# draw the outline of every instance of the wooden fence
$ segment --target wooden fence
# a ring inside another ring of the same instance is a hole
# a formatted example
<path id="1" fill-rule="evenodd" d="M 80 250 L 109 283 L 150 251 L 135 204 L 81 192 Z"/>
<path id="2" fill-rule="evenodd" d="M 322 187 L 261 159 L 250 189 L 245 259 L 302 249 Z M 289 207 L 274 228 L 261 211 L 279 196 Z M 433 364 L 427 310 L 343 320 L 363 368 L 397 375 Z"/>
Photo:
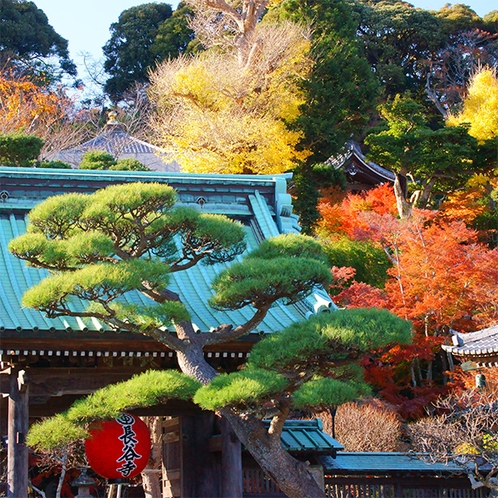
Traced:
<path id="1" fill-rule="evenodd" d="M 402 482 L 395 484 L 345 484 L 326 482 L 326 494 L 328 498 L 430 498 L 486 498 L 489 494 L 489 490 L 481 488 L 476 490 L 445 487 L 441 487 L 437 489 L 423 487 L 407 487 L 403 486 Z"/>
<path id="2" fill-rule="evenodd" d="M 360 477 L 341 477 L 325 478 L 325 490 L 327 498 L 488 498 L 490 490 L 483 488 L 479 488 L 474 490 L 469 488 L 469 483 L 466 477 L 441 479 L 434 478 L 430 479 L 419 479 L 398 477 L 368 478 Z M 244 468 L 243 473 L 243 496 L 247 498 L 281 498 L 285 497 L 276 484 L 259 469 L 251 468 Z"/>

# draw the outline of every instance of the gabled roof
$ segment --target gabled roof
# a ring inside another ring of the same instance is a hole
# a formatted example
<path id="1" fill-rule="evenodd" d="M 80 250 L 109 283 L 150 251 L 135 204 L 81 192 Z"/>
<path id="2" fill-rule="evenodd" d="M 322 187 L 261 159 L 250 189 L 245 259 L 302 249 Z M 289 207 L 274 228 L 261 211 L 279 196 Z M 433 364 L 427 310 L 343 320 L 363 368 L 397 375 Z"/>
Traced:
<path id="1" fill-rule="evenodd" d="M 453 345 L 442 345 L 443 349 L 455 356 L 467 359 L 473 359 L 479 363 L 485 363 L 490 360 L 497 361 L 498 351 L 498 325 L 495 325 L 475 332 L 463 333 L 453 331 L 452 341 Z"/>
<path id="2" fill-rule="evenodd" d="M 73 192 L 90 193 L 109 184 L 139 181 L 168 183 L 177 190 L 179 202 L 210 213 L 223 213 L 242 222 L 245 227 L 248 250 L 255 248 L 261 240 L 282 233 L 299 231 L 296 216 L 290 211 L 286 183 L 289 176 L 215 175 L 195 175 L 178 173 L 124 172 L 14 168 L 0 167 L 0 226 L 0 330 L 3 349 L 21 338 L 28 341 L 24 347 L 30 348 L 39 339 L 53 337 L 57 342 L 62 338 L 70 339 L 82 335 L 74 332 L 86 332 L 87 338 L 115 336 L 105 325 L 94 319 L 68 317 L 48 318 L 38 311 L 21 307 L 21 299 L 25 291 L 40 280 L 47 273 L 31 268 L 8 252 L 9 240 L 25 232 L 28 212 L 35 204 L 52 195 Z M 211 293 L 210 284 L 215 275 L 227 265 L 205 266 L 201 264 L 183 272 L 172 274 L 171 288 L 180 295 L 186 305 L 199 332 L 207 333 L 222 323 L 237 325 L 246 321 L 252 314 L 250 308 L 226 312 L 215 311 L 206 303 Z M 253 333 L 272 333 L 313 314 L 336 309 L 324 289 L 317 289 L 312 296 L 294 305 L 287 306 L 277 304 Z M 130 293 L 128 299 L 135 303 L 146 303 L 148 299 L 138 293 Z M 83 303 L 75 301 L 74 307 L 83 307 Z M 122 332 L 120 336 L 124 339 L 128 333 Z"/>
<path id="3" fill-rule="evenodd" d="M 125 158 L 133 158 L 138 160 L 151 170 L 155 171 L 176 172 L 180 171 L 180 167 L 178 163 L 171 160 L 163 149 L 136 138 L 130 135 L 123 129 L 122 125 L 116 122 L 110 122 L 106 126 L 101 134 L 96 137 L 73 148 L 60 151 L 54 158 L 70 164 L 75 167 L 78 167 L 84 154 L 89 151 L 94 150 L 104 151 L 109 153 L 118 159 Z"/>
<path id="4" fill-rule="evenodd" d="M 367 161 L 365 156 L 362 152 L 359 145 L 353 141 L 348 141 L 346 145 L 346 151 L 342 154 L 329 158 L 326 162 L 335 168 L 344 170 L 349 184 L 349 188 L 352 190 L 355 184 L 361 189 L 371 188 L 378 185 L 388 182 L 393 183 L 395 179 L 394 173 L 371 161 Z"/>

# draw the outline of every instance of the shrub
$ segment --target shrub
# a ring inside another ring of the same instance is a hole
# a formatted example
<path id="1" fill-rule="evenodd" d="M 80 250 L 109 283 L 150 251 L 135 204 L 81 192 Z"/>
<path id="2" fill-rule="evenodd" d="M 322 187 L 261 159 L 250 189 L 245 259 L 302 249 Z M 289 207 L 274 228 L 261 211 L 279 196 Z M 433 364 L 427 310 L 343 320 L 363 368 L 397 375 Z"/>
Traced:
<path id="1" fill-rule="evenodd" d="M 123 158 L 118 160 L 115 164 L 109 167 L 110 170 L 117 170 L 138 171 L 150 171 L 150 169 L 142 163 L 136 159 L 132 158 Z"/>
<path id="2" fill-rule="evenodd" d="M 11 133 L 7 134 L 0 134 L 0 165 L 6 166 L 23 167 L 30 167 L 39 155 L 44 142 L 39 137 L 32 135 L 26 135 L 19 133 Z"/>
<path id="3" fill-rule="evenodd" d="M 92 150 L 87 152 L 83 155 L 81 163 L 79 165 L 79 169 L 96 170 L 107 170 L 116 164 L 114 157 L 109 153 L 99 150 Z"/>

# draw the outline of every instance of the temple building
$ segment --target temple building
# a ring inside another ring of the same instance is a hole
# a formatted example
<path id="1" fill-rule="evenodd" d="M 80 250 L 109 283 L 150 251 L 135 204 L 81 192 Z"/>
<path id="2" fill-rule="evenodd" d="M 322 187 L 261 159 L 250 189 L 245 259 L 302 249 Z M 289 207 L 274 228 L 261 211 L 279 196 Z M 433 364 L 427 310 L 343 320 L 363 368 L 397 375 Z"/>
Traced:
<path id="1" fill-rule="evenodd" d="M 442 345 L 442 349 L 446 351 L 451 359 L 457 360 L 464 368 L 474 366 L 474 368 L 485 367 L 498 367 L 498 324 L 493 326 L 473 332 L 463 333 L 453 331 L 452 340 L 452 345 Z"/>
<path id="2" fill-rule="evenodd" d="M 86 152 L 95 150 L 107 152 L 117 159 L 133 158 L 139 161 L 152 171 L 169 172 L 179 172 L 180 168 L 179 164 L 169 158 L 167 153 L 163 149 L 136 138 L 126 132 L 122 123 L 120 123 L 115 119 L 116 113 L 110 112 L 109 119 L 102 132 L 94 138 L 75 147 L 69 149 L 63 150 L 50 159 L 57 159 L 71 165 L 74 168 L 78 168 L 83 156 Z"/>
<path id="3" fill-rule="evenodd" d="M 359 192 L 369 190 L 383 184 L 388 183 L 394 184 L 395 177 L 394 173 L 373 162 L 367 160 L 357 143 L 353 141 L 349 141 L 346 145 L 346 152 L 330 158 L 326 162 L 335 168 L 344 172 L 346 176 L 347 184 L 347 190 L 353 192 Z"/>
<path id="4" fill-rule="evenodd" d="M 26 489 L 27 475 L 27 448 L 24 441 L 30 423 L 39 417 L 50 416 L 65 410 L 77 399 L 106 385 L 130 378 L 135 374 L 151 369 L 177 368 L 176 355 L 163 344 L 145 336 L 113 330 L 95 318 L 60 317 L 48 318 L 43 313 L 21 306 L 23 293 L 42 279 L 47 273 L 28 266 L 8 252 L 8 241 L 25 232 L 29 210 L 48 197 L 72 192 L 91 193 L 108 185 L 129 182 L 165 182 L 176 190 L 179 203 L 208 213 L 223 214 L 242 223 L 245 228 L 247 251 L 254 249 L 262 240 L 284 233 L 296 233 L 300 231 L 287 188 L 288 175 L 265 176 L 239 175 L 199 175 L 179 173 L 16 168 L 0 167 L 0 344 L 1 432 L 8 440 L 8 480 L 15 489 Z M 170 496 L 221 496 L 216 490 L 221 480 L 214 477 L 221 471 L 219 453 L 209 450 L 210 436 L 215 434 L 215 414 L 201 411 L 190 403 L 172 402 L 138 414 L 170 417 L 163 431 L 184 434 L 182 439 L 168 440 L 170 444 L 165 446 L 165 459 L 174 458 L 178 487 L 182 482 L 185 487 Z M 231 342 L 207 347 L 204 355 L 213 367 L 223 371 L 233 371 L 245 362 L 253 344 L 263 335 L 275 332 L 315 314 L 333 311 L 336 307 L 322 288 L 307 298 L 292 305 L 277 304 L 271 308 L 263 321 L 247 336 Z M 211 292 L 210 283 L 224 265 L 213 266 L 199 265 L 171 275 L 171 290 L 179 294 L 187 308 L 198 333 L 208 333 L 219 325 L 245 323 L 252 310 L 217 311 L 207 305 Z M 139 293 L 129 293 L 129 303 L 143 304 L 146 298 Z"/>

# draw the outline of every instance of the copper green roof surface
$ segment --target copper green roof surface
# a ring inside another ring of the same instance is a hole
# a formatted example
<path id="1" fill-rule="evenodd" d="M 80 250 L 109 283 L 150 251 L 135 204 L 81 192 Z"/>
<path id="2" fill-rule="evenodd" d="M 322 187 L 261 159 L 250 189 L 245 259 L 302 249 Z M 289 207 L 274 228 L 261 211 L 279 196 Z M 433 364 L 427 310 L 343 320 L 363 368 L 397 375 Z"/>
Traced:
<path id="1" fill-rule="evenodd" d="M 359 474 L 382 475 L 394 473 L 398 473 L 407 474 L 411 472 L 432 474 L 462 472 L 462 468 L 453 464 L 431 463 L 423 460 L 423 458 L 415 454 L 392 452 L 343 452 L 339 451 L 335 459 L 329 456 L 321 457 L 321 461 L 325 471 L 330 474 L 337 472 L 338 475 L 353 474 Z"/>
<path id="2" fill-rule="evenodd" d="M 27 289 L 41 280 L 48 273 L 28 267 L 23 261 L 12 256 L 7 249 L 8 241 L 26 231 L 26 216 L 30 208 L 49 196 L 75 191 L 90 193 L 109 184 L 137 181 L 150 181 L 168 183 L 178 191 L 179 202 L 208 212 L 225 214 L 242 222 L 245 227 L 248 250 L 253 249 L 264 238 L 290 231 L 298 231 L 297 219 L 288 209 L 289 202 L 286 187 L 287 176 L 213 175 L 198 175 L 175 173 L 124 172 L 11 168 L 0 166 L 0 334 L 5 331 L 16 332 L 25 336 L 27 332 L 50 331 L 103 331 L 108 328 L 96 319 L 67 317 L 50 319 L 40 312 L 21 307 L 22 296 Z M 227 312 L 215 311 L 206 304 L 211 293 L 210 284 L 214 277 L 225 265 L 207 266 L 200 264 L 186 271 L 172 274 L 171 289 L 178 293 L 190 312 L 196 328 L 201 332 L 208 332 L 222 323 L 237 325 L 247 320 L 253 314 L 249 308 Z M 295 305 L 286 306 L 279 304 L 272 308 L 265 319 L 254 332 L 272 333 L 316 313 L 329 311 L 336 308 L 323 289 L 317 289 L 314 295 Z M 127 297 L 131 302 L 147 302 L 148 298 L 138 293 L 129 293 Z M 74 301 L 74 307 L 83 307 L 83 302 Z M 279 209 L 279 202 L 286 208 Z"/>
<path id="3" fill-rule="evenodd" d="M 345 449 L 339 442 L 323 431 L 323 425 L 320 418 L 312 420 L 286 420 L 282 431 L 281 440 L 282 444 L 287 451 L 294 452 L 302 452 L 325 453 L 332 455 L 337 451 Z M 265 425 L 268 426 L 269 422 L 265 421 Z"/>

